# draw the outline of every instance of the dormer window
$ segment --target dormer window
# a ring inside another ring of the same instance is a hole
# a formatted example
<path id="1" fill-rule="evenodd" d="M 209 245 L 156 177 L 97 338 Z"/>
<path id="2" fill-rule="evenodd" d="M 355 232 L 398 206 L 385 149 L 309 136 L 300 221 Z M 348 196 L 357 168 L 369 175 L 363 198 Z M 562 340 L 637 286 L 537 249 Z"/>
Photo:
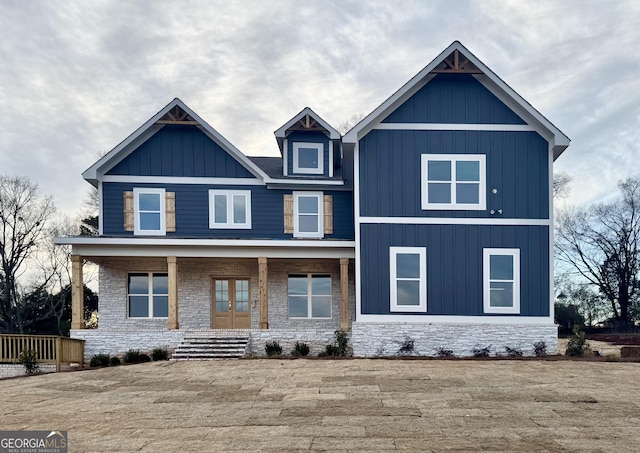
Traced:
<path id="1" fill-rule="evenodd" d="M 324 174 L 323 143 L 309 143 L 297 142 L 293 144 L 293 172 L 300 174 Z"/>

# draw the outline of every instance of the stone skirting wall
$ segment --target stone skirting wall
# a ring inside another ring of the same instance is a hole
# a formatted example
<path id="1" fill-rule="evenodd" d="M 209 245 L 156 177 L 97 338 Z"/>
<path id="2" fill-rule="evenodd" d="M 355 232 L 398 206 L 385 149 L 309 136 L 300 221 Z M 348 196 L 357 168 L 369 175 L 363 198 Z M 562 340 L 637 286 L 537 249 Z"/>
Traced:
<path id="1" fill-rule="evenodd" d="M 0 379 L 20 376 L 24 376 L 26 375 L 24 366 L 21 364 L 0 364 Z M 38 364 L 39 366 L 40 373 L 50 373 L 55 372 L 57 366 L 46 364 Z"/>
<path id="2" fill-rule="evenodd" d="M 85 340 L 84 356 L 87 363 L 92 356 L 96 354 L 101 354 L 120 355 L 131 349 L 143 351 L 149 351 L 155 348 L 161 348 L 174 349 L 183 339 L 184 331 L 178 330 L 156 330 L 134 331 L 121 330 L 119 331 L 106 331 L 99 329 L 93 330 L 71 330 L 70 334 L 71 338 Z"/>
<path id="3" fill-rule="evenodd" d="M 436 356 L 440 349 L 452 350 L 456 357 L 473 356 L 472 350 L 490 347 L 491 355 L 505 354 L 505 347 L 520 349 L 526 355 L 533 355 L 534 342 L 545 341 L 548 355 L 557 353 L 557 325 L 506 324 L 470 324 L 444 323 L 440 324 L 426 323 L 387 323 L 353 322 L 352 327 L 352 343 L 355 357 L 393 356 L 398 354 L 398 350 L 405 339 L 414 340 L 414 355 Z"/>
<path id="4" fill-rule="evenodd" d="M 306 343 L 310 349 L 310 355 L 314 356 L 325 350 L 326 345 L 333 343 L 335 339 L 334 330 L 316 329 L 269 329 L 265 330 L 252 330 L 250 336 L 250 354 L 259 357 L 266 356 L 265 347 L 266 342 L 277 341 L 282 348 L 284 355 L 289 355 L 294 348 L 297 341 Z"/>

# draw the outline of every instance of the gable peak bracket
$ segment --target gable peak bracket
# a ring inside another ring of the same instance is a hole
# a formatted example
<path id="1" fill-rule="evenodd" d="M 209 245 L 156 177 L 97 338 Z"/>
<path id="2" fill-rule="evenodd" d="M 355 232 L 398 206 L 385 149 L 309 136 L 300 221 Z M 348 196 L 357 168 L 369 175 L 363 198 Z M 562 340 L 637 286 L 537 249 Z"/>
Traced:
<path id="1" fill-rule="evenodd" d="M 183 110 L 180 106 L 176 105 L 176 106 L 172 108 L 155 123 L 158 124 L 164 125 L 168 124 L 195 125 L 199 125 L 199 123 L 192 118 L 187 112 Z"/>
<path id="2" fill-rule="evenodd" d="M 447 73 L 466 74 L 483 74 L 483 72 L 479 69 L 457 49 L 431 71 L 432 74 Z"/>

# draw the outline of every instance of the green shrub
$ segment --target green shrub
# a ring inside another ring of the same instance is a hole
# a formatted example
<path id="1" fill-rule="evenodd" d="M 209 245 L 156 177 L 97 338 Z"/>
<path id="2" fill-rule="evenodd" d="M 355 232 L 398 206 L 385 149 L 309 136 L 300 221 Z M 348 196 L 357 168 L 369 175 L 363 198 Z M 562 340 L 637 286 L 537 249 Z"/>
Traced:
<path id="1" fill-rule="evenodd" d="M 302 342 L 296 342 L 294 348 L 293 352 L 292 350 L 292 355 L 297 356 L 306 356 L 309 354 L 310 350 L 309 346 L 306 343 Z"/>
<path id="2" fill-rule="evenodd" d="M 19 356 L 19 362 L 24 366 L 26 374 L 31 375 L 40 373 L 40 368 L 37 362 L 37 355 L 36 351 L 29 349 L 23 349 Z"/>
<path id="3" fill-rule="evenodd" d="M 521 357 L 523 354 L 522 350 L 518 348 L 512 348 L 508 346 L 505 347 L 508 358 L 509 357 Z"/>
<path id="4" fill-rule="evenodd" d="M 111 358 L 109 354 L 96 354 L 91 357 L 90 363 L 90 367 L 102 367 L 109 366 L 110 364 L 110 360 Z"/>
<path id="5" fill-rule="evenodd" d="M 566 355 L 570 356 L 579 357 L 583 356 L 590 351 L 590 347 L 586 341 L 586 336 L 585 332 L 581 330 L 578 326 L 574 326 L 573 330 L 574 336 L 569 339 L 566 350 Z"/>
<path id="6" fill-rule="evenodd" d="M 406 335 L 404 339 L 405 340 L 396 342 L 397 343 L 399 344 L 399 348 L 397 352 L 397 355 L 413 355 L 415 351 L 415 341 Z"/>
<path id="7" fill-rule="evenodd" d="M 152 359 L 151 358 L 148 354 L 144 353 L 142 353 L 139 355 L 139 359 L 140 363 L 144 363 L 151 362 Z"/>
<path id="8" fill-rule="evenodd" d="M 341 356 L 339 348 L 335 345 L 334 344 L 330 344 L 325 346 L 325 355 L 323 356 Z"/>
<path id="9" fill-rule="evenodd" d="M 121 365 L 121 361 L 119 357 L 115 356 L 114 356 L 110 358 L 109 362 L 109 366 L 117 366 Z"/>
<path id="10" fill-rule="evenodd" d="M 343 329 L 339 329 L 334 332 L 335 339 L 334 343 L 326 346 L 325 351 L 328 356 L 345 356 L 350 355 L 351 349 L 349 346 L 349 335 L 347 330 Z"/>
<path id="11" fill-rule="evenodd" d="M 135 350 L 131 349 L 124 353 L 123 359 L 124 363 L 132 364 L 135 363 L 140 363 L 141 361 L 140 356 L 141 354 L 139 350 Z"/>
<path id="12" fill-rule="evenodd" d="M 154 361 L 161 361 L 168 360 L 168 353 L 167 349 L 161 348 L 156 348 L 152 350 L 151 357 Z"/>
<path id="13" fill-rule="evenodd" d="M 282 348 L 279 343 L 280 342 L 273 340 L 275 341 L 267 342 L 265 344 L 265 351 L 268 357 L 280 356 L 282 353 Z"/>
<path id="14" fill-rule="evenodd" d="M 534 347 L 534 355 L 537 357 L 543 357 L 547 355 L 547 347 L 546 342 L 542 341 L 535 342 L 533 345 Z"/>
<path id="15" fill-rule="evenodd" d="M 473 356 L 476 357 L 489 357 L 490 355 L 490 351 L 491 345 L 488 346 L 483 348 L 474 348 L 472 351 Z"/>
<path id="16" fill-rule="evenodd" d="M 455 357 L 453 350 L 444 348 L 445 347 L 440 347 L 437 352 L 437 356 L 441 358 L 451 358 Z"/>

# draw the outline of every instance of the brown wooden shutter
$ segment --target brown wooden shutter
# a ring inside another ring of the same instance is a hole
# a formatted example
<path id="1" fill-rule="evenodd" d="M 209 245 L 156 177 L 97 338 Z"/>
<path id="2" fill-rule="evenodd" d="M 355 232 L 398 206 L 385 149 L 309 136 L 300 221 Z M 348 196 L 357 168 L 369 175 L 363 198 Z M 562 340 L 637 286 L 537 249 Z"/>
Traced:
<path id="1" fill-rule="evenodd" d="M 134 231 L 134 196 L 132 191 L 124 191 L 124 231 Z"/>
<path id="2" fill-rule="evenodd" d="M 165 213 L 166 221 L 165 226 L 166 232 L 176 232 L 175 204 L 175 192 L 165 192 Z"/>
<path id="3" fill-rule="evenodd" d="M 294 234 L 293 209 L 293 194 L 284 194 L 284 234 Z"/>
<path id="4" fill-rule="evenodd" d="M 324 234 L 333 234 L 333 217 L 332 196 L 330 195 L 324 195 L 323 212 Z"/>

